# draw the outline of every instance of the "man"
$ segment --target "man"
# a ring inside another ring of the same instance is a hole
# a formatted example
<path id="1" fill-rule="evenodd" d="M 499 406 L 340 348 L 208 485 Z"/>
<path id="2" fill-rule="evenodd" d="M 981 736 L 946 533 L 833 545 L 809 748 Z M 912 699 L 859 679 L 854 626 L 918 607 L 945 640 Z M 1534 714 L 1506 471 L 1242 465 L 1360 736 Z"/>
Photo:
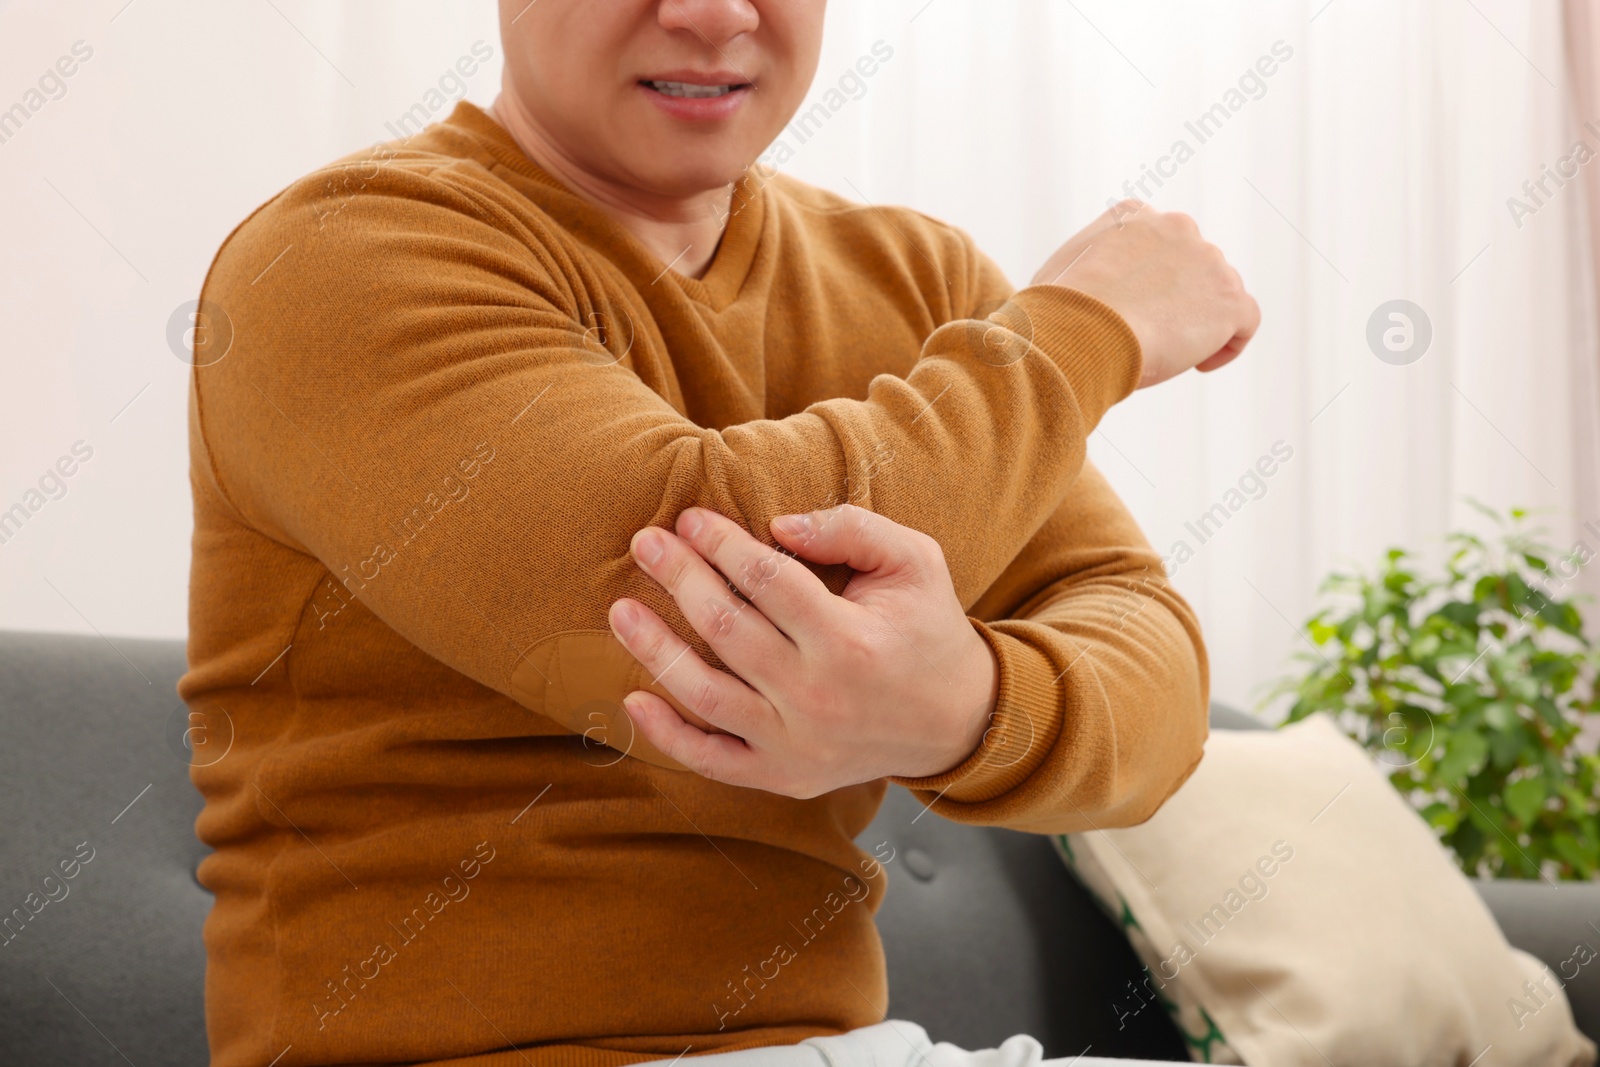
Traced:
<path id="1" fill-rule="evenodd" d="M 866 207 L 750 166 L 797 109 L 816 67 L 825 0 L 505 0 L 503 92 L 488 113 L 469 104 L 408 142 L 349 157 L 294 184 L 244 221 L 219 250 L 201 298 L 233 322 L 225 359 L 198 350 L 190 414 L 195 521 L 189 668 L 179 690 L 197 714 L 234 725 L 229 754 L 192 771 L 207 802 L 196 831 L 214 850 L 199 871 L 216 904 L 206 926 L 208 1030 L 215 1064 L 427 1063 L 609 1065 L 794 1044 L 878 1024 L 888 993 L 873 917 L 887 880 L 880 859 L 854 845 L 892 779 L 949 818 L 1053 834 L 1146 819 L 1195 767 L 1205 733 L 1206 669 L 1198 628 L 1124 508 L 1085 457 L 1085 439 L 1107 408 L 1137 387 L 1231 360 L 1254 332 L 1258 311 L 1234 272 L 1187 219 L 1129 203 L 1065 243 L 1018 294 L 964 233 L 908 210 Z"/>

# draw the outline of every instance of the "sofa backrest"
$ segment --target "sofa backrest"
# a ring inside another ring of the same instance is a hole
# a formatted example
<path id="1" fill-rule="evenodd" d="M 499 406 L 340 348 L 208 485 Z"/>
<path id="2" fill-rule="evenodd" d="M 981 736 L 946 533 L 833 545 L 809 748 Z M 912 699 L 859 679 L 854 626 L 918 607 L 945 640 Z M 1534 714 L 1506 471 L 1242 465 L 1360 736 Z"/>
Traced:
<path id="1" fill-rule="evenodd" d="M 95 637 L 3 633 L 0 641 L 0 938 L 0 1062 L 31 1065 L 84 1064 L 194 1065 L 207 1063 L 202 992 L 205 958 L 200 932 L 211 898 L 192 878 L 204 849 L 192 831 L 202 800 L 190 782 L 184 750 L 168 747 L 187 725 L 173 686 L 185 668 L 182 642 L 106 640 Z M 75 876 L 64 880 L 62 862 Z"/>
<path id="2" fill-rule="evenodd" d="M 194 1065 L 206 1062 L 203 1010 L 204 950 L 200 933 L 211 899 L 193 878 L 204 850 L 192 830 L 202 801 L 190 782 L 183 734 L 189 723 L 174 686 L 185 668 L 183 643 L 0 632 L 0 973 L 0 1063 Z M 1119 1030 L 1113 1004 L 1141 974 L 1126 940 L 1058 860 L 1048 839 L 1004 830 L 957 825 L 931 814 L 897 785 L 859 841 L 868 851 L 887 843 L 889 883 L 878 914 L 890 979 L 890 1015 L 921 1022 L 933 1038 L 972 1048 L 993 1047 L 1015 1032 L 1033 1033 L 1052 1057 L 1074 1056 L 1092 1044 L 1095 1054 L 1185 1059 L 1180 1039 L 1163 1014 L 1147 1011 Z"/>

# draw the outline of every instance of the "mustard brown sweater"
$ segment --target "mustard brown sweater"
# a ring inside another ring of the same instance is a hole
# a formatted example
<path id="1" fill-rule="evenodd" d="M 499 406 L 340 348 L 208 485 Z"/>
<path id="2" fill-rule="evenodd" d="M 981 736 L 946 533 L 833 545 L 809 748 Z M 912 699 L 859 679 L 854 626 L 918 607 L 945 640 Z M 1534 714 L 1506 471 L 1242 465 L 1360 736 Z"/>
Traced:
<path id="1" fill-rule="evenodd" d="M 1064 288 L 1013 289 L 964 232 L 907 209 L 864 206 L 765 170 L 740 179 L 721 246 L 703 279 L 678 276 L 617 223 L 536 167 L 486 113 L 467 103 L 411 140 L 352 155 L 295 183 L 252 214 L 223 243 L 201 293 L 212 328 L 198 340 L 189 418 L 195 522 L 187 672 L 178 689 L 204 730 L 191 773 L 206 802 L 196 831 L 212 849 L 199 874 L 216 899 L 207 923 L 207 1024 L 215 1066 L 400 1063 L 601 1067 L 801 1040 L 878 1022 L 888 1000 L 875 914 L 895 868 L 893 848 L 856 845 L 887 788 L 882 780 L 803 800 L 715 783 L 686 771 L 633 735 L 619 699 L 635 686 L 665 694 L 608 633 L 607 606 L 624 594 L 649 604 L 717 665 L 670 599 L 630 561 L 629 537 L 696 504 L 729 515 L 768 544 L 771 517 L 850 501 L 930 534 L 942 545 L 963 605 L 1000 660 L 999 702 L 990 742 L 945 775 L 899 780 L 946 818 L 1049 834 L 1142 821 L 1193 771 L 1205 736 L 1206 664 L 1198 626 L 1127 512 L 1085 455 L 1086 436 L 1140 378 L 1141 350 L 1127 325 L 1104 304 Z M 815 567 L 836 593 L 849 572 Z"/>

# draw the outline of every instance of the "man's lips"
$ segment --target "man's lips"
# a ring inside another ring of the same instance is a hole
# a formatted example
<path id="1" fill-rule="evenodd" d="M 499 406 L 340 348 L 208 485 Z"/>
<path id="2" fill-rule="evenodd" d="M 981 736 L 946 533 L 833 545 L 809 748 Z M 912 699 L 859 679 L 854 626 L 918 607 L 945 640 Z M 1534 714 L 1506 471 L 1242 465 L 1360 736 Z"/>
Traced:
<path id="1" fill-rule="evenodd" d="M 655 104 L 670 115 L 684 120 L 701 121 L 726 119 L 737 111 L 755 86 L 736 72 L 697 72 L 675 71 L 637 80 L 638 86 Z"/>

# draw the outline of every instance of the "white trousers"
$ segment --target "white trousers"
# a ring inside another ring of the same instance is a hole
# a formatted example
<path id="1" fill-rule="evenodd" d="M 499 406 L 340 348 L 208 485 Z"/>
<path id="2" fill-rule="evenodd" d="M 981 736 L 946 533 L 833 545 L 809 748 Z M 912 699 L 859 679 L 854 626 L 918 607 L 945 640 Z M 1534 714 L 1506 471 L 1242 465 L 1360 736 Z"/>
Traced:
<path id="1" fill-rule="evenodd" d="M 807 1038 L 794 1045 L 772 1046 L 680 1058 L 678 1067 L 1043 1067 L 1139 1067 L 1163 1067 L 1155 1061 L 1101 1058 L 1082 1055 L 1059 1059 L 1044 1059 L 1041 1043 L 1027 1034 L 1012 1035 L 997 1048 L 968 1051 L 948 1042 L 932 1042 L 921 1025 L 905 1020 L 892 1019 L 837 1035 Z M 652 1066 L 669 1061 L 652 1061 Z"/>

